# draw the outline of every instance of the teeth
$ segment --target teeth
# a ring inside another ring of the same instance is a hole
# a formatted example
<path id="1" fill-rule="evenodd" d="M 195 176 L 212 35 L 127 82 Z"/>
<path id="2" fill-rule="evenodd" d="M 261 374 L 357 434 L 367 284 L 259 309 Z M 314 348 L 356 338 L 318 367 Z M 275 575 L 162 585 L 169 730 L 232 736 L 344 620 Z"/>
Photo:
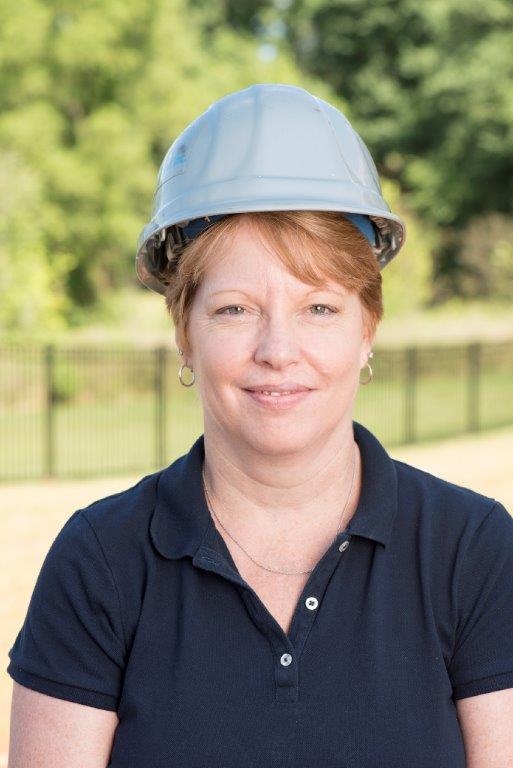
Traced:
<path id="1" fill-rule="evenodd" d="M 264 393 L 263 394 L 275 396 L 279 396 L 292 393 L 289 391 L 282 392 L 266 391 L 264 390 L 260 392 Z"/>

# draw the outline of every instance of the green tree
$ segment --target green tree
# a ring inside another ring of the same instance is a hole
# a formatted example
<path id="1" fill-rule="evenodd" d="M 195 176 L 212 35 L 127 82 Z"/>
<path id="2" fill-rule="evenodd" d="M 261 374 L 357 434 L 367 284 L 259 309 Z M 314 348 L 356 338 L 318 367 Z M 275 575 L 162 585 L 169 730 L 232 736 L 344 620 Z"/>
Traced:
<path id="1" fill-rule="evenodd" d="M 211 4 L 181 0 L 95 0 L 84 5 L 75 0 L 5 0 L 0 6 L 0 145 L 3 159 L 0 165 L 0 210 L 4 215 L 0 230 L 0 329 L 58 328 L 63 323 L 77 323 L 121 286 L 131 284 L 145 290 L 135 277 L 134 262 L 137 237 L 150 213 L 157 169 L 172 141 L 188 123 L 221 96 L 256 82 L 281 82 L 301 85 L 350 113 L 346 101 L 335 95 L 327 79 L 299 72 L 286 43 L 275 45 L 267 30 L 275 12 L 272 3 L 260 7 L 266 18 L 252 12 L 252 4 Z M 425 275 L 424 260 L 430 253 L 426 247 L 418 261 L 417 275 Z M 424 295 L 423 287 L 409 297 Z"/>
<path id="2" fill-rule="evenodd" d="M 429 225 L 438 228 L 440 235 L 435 263 L 433 301 L 456 294 L 474 295 L 472 283 L 461 278 L 467 273 L 465 235 L 469 223 L 489 213 L 511 214 L 513 203 L 513 5 L 507 0 L 492 0 L 487 3 L 465 3 L 460 0 L 433 0 L 427 3 L 404 0 L 258 0 L 251 4 L 227 0 L 221 5 L 223 17 L 237 28 L 255 30 L 263 40 L 289 44 L 301 69 L 324 80 L 348 106 L 353 124 L 366 140 L 382 176 L 397 180 L 412 209 Z M 206 0 L 189 0 L 195 6 L 206 4 Z M 482 269 L 486 270 L 490 262 L 483 256 Z"/>
<path id="3" fill-rule="evenodd" d="M 5 225 L 0 243 L 3 273 L 3 294 L 9 286 L 9 326 L 30 307 L 14 289 L 14 275 L 20 270 L 19 226 L 32 243 L 33 259 L 30 269 L 40 275 L 38 286 L 41 303 L 71 321 L 81 316 L 80 307 L 94 307 L 109 291 L 129 282 L 139 286 L 134 270 L 136 239 L 150 212 L 157 168 L 174 137 L 216 98 L 257 81 L 298 82 L 300 76 L 288 57 L 267 60 L 258 57 L 258 41 L 223 27 L 213 29 L 208 45 L 204 44 L 201 10 L 191 11 L 183 0 L 97 0 L 84 4 L 74 0 L 5 0 L 0 7 L 0 148 L 11 159 L 9 167 L 23 169 L 1 183 L 2 204 L 9 205 L 10 223 Z M 10 185 L 17 184 L 16 205 L 9 203 Z"/>
<path id="4" fill-rule="evenodd" d="M 73 255 L 61 253 L 52 258 L 46 248 L 42 221 L 44 208 L 39 180 L 31 168 L 23 164 L 17 155 L 5 153 L 0 159 L 0 329 L 7 331 L 33 332 L 41 327 L 49 331 L 61 329 L 64 325 L 64 316 L 70 308 L 64 285 L 67 271 L 73 266 Z"/>

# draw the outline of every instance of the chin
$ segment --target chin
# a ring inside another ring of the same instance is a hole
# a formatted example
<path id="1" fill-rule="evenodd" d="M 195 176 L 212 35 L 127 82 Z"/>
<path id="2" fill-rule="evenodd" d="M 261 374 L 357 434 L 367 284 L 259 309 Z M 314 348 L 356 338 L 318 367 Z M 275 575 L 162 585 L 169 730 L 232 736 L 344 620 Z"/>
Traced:
<path id="1" fill-rule="evenodd" d="M 249 444 L 253 449 L 265 454 L 278 456 L 291 453 L 300 452 L 310 444 L 318 434 L 314 430 L 314 425 L 312 425 L 312 435 L 304 419 L 300 422 L 294 423 L 277 422 L 268 425 L 256 424 L 251 427 L 249 423 L 245 425 L 245 430 L 240 436 L 240 440 Z"/>

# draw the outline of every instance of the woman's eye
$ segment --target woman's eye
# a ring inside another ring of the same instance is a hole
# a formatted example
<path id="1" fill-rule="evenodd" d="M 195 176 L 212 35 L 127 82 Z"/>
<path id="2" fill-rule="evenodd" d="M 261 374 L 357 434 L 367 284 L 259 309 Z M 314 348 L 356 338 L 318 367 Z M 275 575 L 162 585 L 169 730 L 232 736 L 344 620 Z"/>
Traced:
<path id="1" fill-rule="evenodd" d="M 221 309 L 216 314 L 222 315 L 241 316 L 244 311 L 243 307 L 239 305 L 231 305 Z M 319 304 L 311 305 L 310 309 L 311 308 L 320 308 L 328 311 L 316 313 L 313 314 L 323 317 L 331 314 L 335 314 L 337 310 L 327 305 Z M 231 312 L 231 310 L 236 310 L 236 312 Z M 240 312 L 237 310 L 241 310 Z"/>
<path id="2" fill-rule="evenodd" d="M 236 309 L 244 309 L 239 305 L 232 305 L 219 310 L 218 309 L 218 314 L 227 314 L 227 311 L 227 310 Z M 228 313 L 229 314 L 239 315 L 242 313 L 236 312 L 234 313 Z"/>
<path id="3" fill-rule="evenodd" d="M 335 314 L 337 310 L 334 309 L 326 305 L 318 304 L 314 305 L 311 306 L 317 308 L 319 307 L 322 308 L 329 310 L 329 314 Z M 313 313 L 322 316 L 328 315 L 327 311 L 326 313 Z"/>

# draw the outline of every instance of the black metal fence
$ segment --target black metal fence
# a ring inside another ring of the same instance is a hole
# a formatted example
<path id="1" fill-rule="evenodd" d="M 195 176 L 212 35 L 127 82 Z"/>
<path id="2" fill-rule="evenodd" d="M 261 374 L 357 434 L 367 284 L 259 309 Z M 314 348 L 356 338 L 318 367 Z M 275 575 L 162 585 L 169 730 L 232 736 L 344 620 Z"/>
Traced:
<path id="1" fill-rule="evenodd" d="M 184 388 L 176 377 L 181 361 L 175 349 L 137 349 L 32 347 L 11 345 L 0 347 L 0 481 L 55 477 L 87 477 L 117 473 L 153 472 L 188 450 L 203 428 L 201 404 L 196 387 Z M 396 349 L 374 348 L 372 383 L 360 387 L 352 417 L 369 427 L 386 447 L 440 438 L 513 424 L 513 340 L 505 342 Z"/>

